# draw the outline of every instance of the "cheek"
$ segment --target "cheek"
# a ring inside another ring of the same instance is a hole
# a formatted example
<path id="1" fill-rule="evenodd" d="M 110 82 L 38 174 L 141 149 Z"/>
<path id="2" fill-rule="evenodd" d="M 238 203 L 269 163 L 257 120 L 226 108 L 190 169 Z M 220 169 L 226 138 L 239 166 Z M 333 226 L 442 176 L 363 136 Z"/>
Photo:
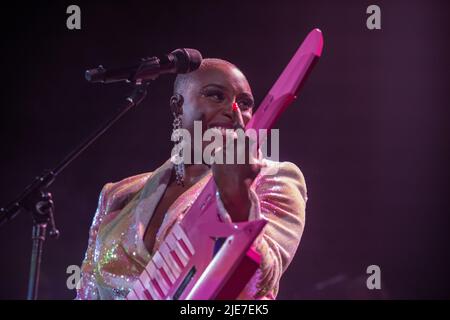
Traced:
<path id="1" fill-rule="evenodd" d="M 206 122 L 202 125 L 205 125 L 210 120 L 215 117 L 215 116 L 220 110 L 217 105 L 215 105 L 206 99 L 202 98 L 197 98 L 199 99 L 194 99 L 190 100 L 188 104 L 183 107 L 183 119 L 185 119 L 186 123 L 192 123 L 192 127 L 194 121 L 201 121 Z"/>
<path id="2" fill-rule="evenodd" d="M 195 102 L 191 102 L 187 104 L 184 104 L 183 106 L 182 127 L 190 131 L 191 132 L 193 132 L 194 126 L 194 121 L 202 121 L 204 117 L 204 112 L 202 112 L 202 108 Z"/>

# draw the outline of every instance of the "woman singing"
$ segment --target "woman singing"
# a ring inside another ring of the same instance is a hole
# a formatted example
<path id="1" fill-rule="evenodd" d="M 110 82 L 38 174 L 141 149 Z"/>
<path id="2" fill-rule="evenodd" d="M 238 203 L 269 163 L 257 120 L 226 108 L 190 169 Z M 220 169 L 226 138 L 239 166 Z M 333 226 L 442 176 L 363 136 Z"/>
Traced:
<path id="1" fill-rule="evenodd" d="M 198 196 L 211 176 L 217 185 L 220 219 L 225 223 L 246 221 L 264 218 L 268 221 L 261 235 L 253 245 L 262 257 L 261 266 L 241 293 L 238 299 L 275 299 L 278 293 L 280 277 L 289 265 L 298 247 L 305 224 L 305 209 L 307 198 L 305 180 L 299 168 L 291 162 L 276 162 L 246 154 L 246 164 L 173 163 L 170 158 L 155 171 L 130 177 L 118 182 L 106 184 L 101 192 L 96 213 L 90 231 L 87 251 L 82 266 L 82 276 L 76 299 L 124 299 L 175 222 L 180 220 Z M 178 75 L 174 87 L 174 93 L 170 100 L 171 109 L 174 115 L 174 129 L 184 128 L 194 135 L 194 121 L 201 121 L 202 130 L 216 128 L 225 134 L 225 129 L 245 127 L 252 117 L 254 102 L 250 86 L 244 74 L 233 64 L 219 59 L 204 59 L 199 69 L 191 73 Z M 269 175 L 262 169 L 277 166 L 277 173 Z M 135 210 L 138 205 L 146 210 Z M 207 147 L 203 142 L 201 149 Z"/>

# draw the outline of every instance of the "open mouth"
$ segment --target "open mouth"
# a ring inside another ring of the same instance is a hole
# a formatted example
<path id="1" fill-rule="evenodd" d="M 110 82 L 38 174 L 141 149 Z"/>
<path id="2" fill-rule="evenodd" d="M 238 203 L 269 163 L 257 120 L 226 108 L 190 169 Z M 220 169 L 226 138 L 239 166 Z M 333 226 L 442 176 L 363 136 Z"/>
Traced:
<path id="1" fill-rule="evenodd" d="M 229 123 L 212 123 L 208 125 L 208 130 L 210 129 L 214 129 L 220 131 L 221 135 L 226 136 L 226 135 L 231 133 L 235 134 L 235 129 L 233 124 Z"/>

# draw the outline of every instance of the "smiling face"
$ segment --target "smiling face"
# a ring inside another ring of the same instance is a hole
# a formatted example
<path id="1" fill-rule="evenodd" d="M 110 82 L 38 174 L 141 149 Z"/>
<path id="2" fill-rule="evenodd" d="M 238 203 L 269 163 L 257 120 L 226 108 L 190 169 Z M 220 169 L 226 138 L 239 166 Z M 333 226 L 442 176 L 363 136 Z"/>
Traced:
<path id="1" fill-rule="evenodd" d="M 237 67 L 226 61 L 218 59 L 204 59 L 200 68 L 194 72 L 184 75 L 179 75 L 175 85 L 175 93 L 181 94 L 184 98 L 184 102 L 182 106 L 183 113 L 182 120 L 183 128 L 187 129 L 193 136 L 194 121 L 202 121 L 202 126 L 203 132 L 212 127 L 218 127 L 233 128 L 232 105 L 235 101 L 239 106 L 245 125 L 249 122 L 252 116 L 254 101 L 250 86 L 247 80 L 243 74 Z"/>

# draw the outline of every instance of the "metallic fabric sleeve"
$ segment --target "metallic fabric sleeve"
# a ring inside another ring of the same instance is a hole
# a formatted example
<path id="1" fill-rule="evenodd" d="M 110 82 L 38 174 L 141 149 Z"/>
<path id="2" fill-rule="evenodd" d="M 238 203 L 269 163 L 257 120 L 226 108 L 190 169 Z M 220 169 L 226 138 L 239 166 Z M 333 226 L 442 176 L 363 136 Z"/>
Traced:
<path id="1" fill-rule="evenodd" d="M 77 286 L 77 293 L 76 300 L 94 300 L 99 299 L 99 294 L 97 286 L 97 282 L 94 275 L 94 270 L 96 266 L 96 244 L 98 231 L 103 219 L 107 212 L 106 208 L 107 206 L 107 195 L 112 184 L 113 183 L 108 183 L 103 188 L 100 194 L 97 207 L 89 233 L 88 246 L 81 268 L 81 278 L 79 283 Z"/>
<path id="2" fill-rule="evenodd" d="M 278 292 L 278 286 L 281 275 L 285 272 L 293 257 L 299 245 L 305 224 L 305 214 L 307 198 L 307 191 L 304 176 L 298 167 L 292 163 L 285 162 L 280 164 L 277 175 L 263 175 L 257 183 L 255 191 L 258 196 L 261 209 L 260 212 L 269 222 L 265 228 L 261 242 L 257 244 L 257 248 L 263 256 L 261 269 L 262 273 L 260 280 L 258 284 L 259 290 L 256 297 L 269 296 L 275 298 Z"/>

